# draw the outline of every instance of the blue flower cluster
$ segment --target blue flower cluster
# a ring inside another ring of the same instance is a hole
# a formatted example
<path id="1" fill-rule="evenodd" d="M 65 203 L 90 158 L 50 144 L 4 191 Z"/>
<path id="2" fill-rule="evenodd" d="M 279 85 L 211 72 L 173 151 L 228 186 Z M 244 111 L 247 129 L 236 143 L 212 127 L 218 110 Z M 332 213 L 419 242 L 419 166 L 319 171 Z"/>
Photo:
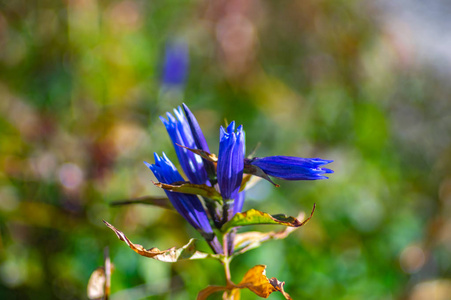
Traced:
<path id="1" fill-rule="evenodd" d="M 245 134 L 242 126 L 237 127 L 233 121 L 226 129 L 220 128 L 219 152 L 217 160 L 204 158 L 194 152 L 199 149 L 203 153 L 210 153 L 208 145 L 196 119 L 187 106 L 183 103 L 183 108 L 174 109 L 174 116 L 170 113 L 166 114 L 167 119 L 161 117 L 174 146 L 180 164 L 190 183 L 216 188 L 223 199 L 221 207 L 217 202 L 206 199 L 200 200 L 200 196 L 165 190 L 168 197 L 174 207 L 188 222 L 192 226 L 199 231 L 209 244 L 215 253 L 223 253 L 223 249 L 213 231 L 212 224 L 219 229 L 237 213 L 242 211 L 245 195 L 244 191 L 240 191 L 244 173 L 260 176 L 265 175 L 287 180 L 307 180 L 328 179 L 324 174 L 334 172 L 322 166 L 333 161 L 316 158 L 306 158 L 283 156 L 275 156 L 249 159 L 245 157 Z M 155 164 L 145 163 L 161 183 L 168 184 L 179 183 L 185 181 L 169 158 L 163 152 L 162 156 L 155 154 Z M 234 250 L 228 245 L 229 253 Z"/>

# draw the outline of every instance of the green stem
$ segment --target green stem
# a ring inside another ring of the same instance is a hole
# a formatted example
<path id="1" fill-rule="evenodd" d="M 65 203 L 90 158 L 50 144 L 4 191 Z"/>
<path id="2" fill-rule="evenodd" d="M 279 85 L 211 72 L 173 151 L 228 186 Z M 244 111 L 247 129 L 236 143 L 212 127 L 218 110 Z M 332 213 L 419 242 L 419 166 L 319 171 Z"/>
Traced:
<path id="1" fill-rule="evenodd" d="M 226 233 L 223 237 L 223 245 L 224 257 L 222 261 L 224 268 L 226 280 L 226 284 L 229 285 L 229 284 L 233 284 L 231 280 L 230 266 L 231 258 L 229 257 L 228 248 L 228 242 L 227 235 Z"/>

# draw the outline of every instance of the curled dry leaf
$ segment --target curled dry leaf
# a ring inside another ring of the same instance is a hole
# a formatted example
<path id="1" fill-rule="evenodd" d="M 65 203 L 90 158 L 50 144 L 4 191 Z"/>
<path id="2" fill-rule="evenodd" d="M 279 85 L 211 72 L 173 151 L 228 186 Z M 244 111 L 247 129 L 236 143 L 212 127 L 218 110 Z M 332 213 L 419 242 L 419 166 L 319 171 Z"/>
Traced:
<path id="1" fill-rule="evenodd" d="M 91 275 L 87 287 L 87 293 L 88 299 L 93 300 L 101 299 L 106 300 L 108 299 L 110 293 L 111 279 L 111 274 L 114 267 L 110 260 L 108 247 L 106 247 L 104 253 L 105 263 L 105 267 L 100 267 L 95 270 Z"/>
<path id="2" fill-rule="evenodd" d="M 285 283 L 280 281 L 274 277 L 271 277 L 273 278 L 269 279 L 270 284 L 278 291 L 282 293 L 282 294 L 285 298 L 286 299 L 292 299 L 289 294 L 284 291 L 283 287 Z"/>
<path id="3" fill-rule="evenodd" d="M 87 287 L 87 293 L 88 299 L 102 299 L 105 295 L 105 288 L 106 280 L 105 271 L 103 267 L 99 267 L 92 273 L 89 279 Z"/>
<path id="4" fill-rule="evenodd" d="M 125 235 L 125 234 L 117 229 L 112 225 L 105 221 L 103 221 L 110 229 L 114 231 L 119 239 L 123 241 L 134 251 L 139 254 L 143 256 L 152 258 L 160 261 L 167 262 L 175 262 L 184 259 L 189 259 L 187 260 L 210 258 L 220 259 L 219 255 L 210 254 L 202 252 L 196 250 L 195 243 L 195 239 L 191 239 L 187 244 L 179 248 L 173 247 L 169 249 L 165 250 L 160 250 L 156 248 L 145 249 L 142 245 L 132 243 Z"/>
<path id="5" fill-rule="evenodd" d="M 224 233 L 235 227 L 240 226 L 266 224 L 272 224 L 283 225 L 291 227 L 298 227 L 302 226 L 308 222 L 312 217 L 315 210 L 316 205 L 314 204 L 313 208 L 309 217 L 302 221 L 294 217 L 289 216 L 282 214 L 273 215 L 253 209 L 240 213 L 236 213 L 232 219 L 223 225 L 221 229 Z"/>
<path id="6" fill-rule="evenodd" d="M 220 193 L 213 187 L 205 185 L 187 183 L 183 182 L 179 184 L 175 183 L 171 184 L 157 183 L 153 182 L 154 185 L 169 191 L 174 192 L 189 194 L 198 195 L 212 199 L 222 203 L 222 198 Z"/>
<path id="7" fill-rule="evenodd" d="M 268 279 L 266 276 L 266 265 L 257 265 L 250 269 L 244 276 L 242 281 L 238 285 L 232 284 L 225 286 L 210 286 L 201 291 L 197 296 L 197 300 L 205 300 L 210 295 L 216 292 L 223 291 L 232 291 L 231 293 L 235 298 L 233 299 L 239 299 L 237 291 L 238 290 L 246 288 L 253 292 L 260 297 L 264 298 L 268 298 L 270 294 L 276 291 L 281 292 L 284 297 L 288 300 L 292 300 L 288 293 L 285 292 L 283 288 L 284 282 L 280 282 L 275 278 Z"/>

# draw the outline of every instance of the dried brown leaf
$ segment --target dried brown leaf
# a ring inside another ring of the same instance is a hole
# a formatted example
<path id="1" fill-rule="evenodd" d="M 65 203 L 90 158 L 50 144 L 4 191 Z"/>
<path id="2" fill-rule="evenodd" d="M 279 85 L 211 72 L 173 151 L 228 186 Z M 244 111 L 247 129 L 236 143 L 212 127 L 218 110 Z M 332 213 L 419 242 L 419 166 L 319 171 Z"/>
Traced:
<path id="1" fill-rule="evenodd" d="M 125 234 L 117 229 L 112 225 L 105 221 L 103 221 L 109 228 L 115 232 L 118 238 L 126 243 L 132 250 L 141 255 L 147 257 L 155 259 L 160 261 L 167 262 L 175 262 L 179 260 L 186 259 L 192 260 L 197 259 L 211 258 L 220 259 L 219 255 L 210 254 L 202 252 L 196 250 L 195 243 L 195 239 L 191 239 L 187 244 L 179 248 L 173 247 L 166 250 L 160 250 L 156 248 L 145 249 L 142 245 L 132 243 L 125 235 Z"/>
<path id="2" fill-rule="evenodd" d="M 204 289 L 199 292 L 196 299 L 199 300 L 203 300 L 207 299 L 207 297 L 214 293 L 233 289 L 233 287 L 219 286 L 208 286 L 208 287 Z"/>
<path id="3" fill-rule="evenodd" d="M 89 279 L 87 287 L 87 293 L 88 299 L 102 299 L 105 295 L 105 286 L 106 280 L 105 271 L 103 267 L 99 267 L 92 273 Z"/>
<path id="4" fill-rule="evenodd" d="M 264 298 L 268 298 L 270 294 L 276 291 L 281 292 L 284 297 L 288 300 L 292 300 L 292 298 L 285 292 L 283 288 L 284 282 L 280 282 L 275 278 L 268 279 L 266 276 L 266 265 L 257 265 L 250 269 L 244 276 L 242 281 L 237 285 L 231 283 L 226 286 L 210 286 L 201 291 L 197 296 L 197 300 L 205 300 L 210 295 L 216 292 L 223 291 L 231 291 L 233 296 L 238 296 L 236 299 L 239 299 L 239 295 L 236 290 L 246 288 L 253 292 L 260 297 Z"/>
<path id="5" fill-rule="evenodd" d="M 87 295 L 89 299 L 95 300 L 100 299 L 107 300 L 110 294 L 111 278 L 111 274 L 114 267 L 110 260 L 109 255 L 108 247 L 106 247 L 104 253 L 105 267 L 99 267 L 92 273 L 88 282 L 87 289 Z"/>

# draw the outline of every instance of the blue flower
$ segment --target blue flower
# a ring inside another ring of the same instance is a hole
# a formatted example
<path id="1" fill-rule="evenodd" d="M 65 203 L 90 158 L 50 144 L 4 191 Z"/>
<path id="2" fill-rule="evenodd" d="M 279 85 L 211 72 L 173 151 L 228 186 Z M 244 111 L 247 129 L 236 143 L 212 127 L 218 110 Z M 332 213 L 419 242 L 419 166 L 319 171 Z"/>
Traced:
<path id="1" fill-rule="evenodd" d="M 328 179 L 328 177 L 322 175 L 326 173 L 333 173 L 333 170 L 325 168 L 321 168 L 321 166 L 333 162 L 333 160 L 325 160 L 318 158 L 307 158 L 284 156 L 269 156 L 271 157 L 254 158 L 246 162 L 258 167 L 268 175 L 286 180 L 307 180 Z"/>
<path id="2" fill-rule="evenodd" d="M 183 87 L 187 77 L 189 62 L 189 58 L 188 47 L 186 43 L 182 41 L 177 41 L 173 42 L 169 42 L 166 46 L 163 68 L 162 82 L 163 86 L 172 87 Z"/>
<path id="3" fill-rule="evenodd" d="M 241 125 L 239 126 L 235 134 L 235 122 L 232 122 L 227 128 L 227 133 L 221 125 L 220 132 L 220 141 L 217 168 L 217 178 L 221 194 L 224 200 L 237 199 L 239 189 L 240 188 L 243 176 L 244 160 L 244 146 L 245 148 L 244 133 Z"/>
<path id="4" fill-rule="evenodd" d="M 210 244 L 210 245 L 216 253 L 222 253 L 222 249 L 212 229 L 206 212 L 201 202 L 197 196 L 182 193 L 172 192 L 165 190 L 167 196 L 177 212 L 187 220 L 189 224 L 199 231 L 202 235 Z M 155 152 L 155 164 L 151 164 L 144 162 L 153 173 L 159 182 L 167 184 L 171 184 L 175 182 L 185 181 L 176 168 L 163 152 L 163 157 L 159 157 Z"/>
<path id="5" fill-rule="evenodd" d="M 188 106 L 183 103 L 183 107 L 186 117 L 186 119 L 190 127 L 192 136 L 194 140 L 196 146 L 195 148 L 202 150 L 210 154 L 210 151 L 208 145 L 201 129 L 197 121 L 197 120 L 188 107 Z M 215 168 L 212 162 L 206 159 L 202 158 L 207 174 L 210 178 L 215 178 Z"/>
<path id="6" fill-rule="evenodd" d="M 166 114 L 168 119 L 161 117 L 160 118 L 165 126 L 172 141 L 181 166 L 186 175 L 191 183 L 198 184 L 205 184 L 210 185 L 204 163 L 200 156 L 187 149 L 179 146 L 187 147 L 193 149 L 200 149 L 208 152 L 208 146 L 194 116 L 190 113 L 188 121 L 186 118 L 181 107 L 178 107 L 178 109 L 174 109 L 175 119 L 169 112 Z M 197 142 L 201 146 L 197 147 Z M 194 124 L 191 128 L 190 123 Z M 191 129 L 195 127 L 195 131 Z"/>
<path id="7" fill-rule="evenodd" d="M 234 201 L 233 211 L 233 215 L 242 211 L 243 206 L 245 198 L 245 192 L 243 191 L 241 192 L 239 192 L 237 197 Z"/>

